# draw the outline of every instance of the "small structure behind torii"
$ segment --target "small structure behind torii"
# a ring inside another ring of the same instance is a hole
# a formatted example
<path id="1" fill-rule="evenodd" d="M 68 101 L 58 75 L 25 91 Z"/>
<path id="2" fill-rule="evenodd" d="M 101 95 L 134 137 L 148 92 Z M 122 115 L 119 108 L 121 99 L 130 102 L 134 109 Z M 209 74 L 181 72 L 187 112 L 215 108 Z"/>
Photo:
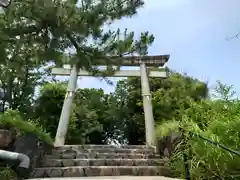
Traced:
<path id="1" fill-rule="evenodd" d="M 168 60 L 171 55 L 161 55 L 159 56 L 131 56 L 123 57 L 121 64 L 118 65 L 123 66 L 140 66 L 140 70 L 121 70 L 116 72 L 111 76 L 116 77 L 141 77 L 141 87 L 142 91 L 143 103 L 145 122 L 146 144 L 150 146 L 154 144 L 155 138 L 155 124 L 153 114 L 152 105 L 152 101 L 148 77 L 152 77 L 167 78 L 167 71 L 147 71 L 147 67 L 163 67 Z M 55 146 L 59 146 L 64 145 L 70 118 L 72 107 L 73 100 L 77 85 L 77 80 L 78 76 L 92 76 L 91 73 L 84 70 L 78 69 L 74 65 L 71 69 L 63 68 L 52 68 L 52 75 L 70 76 L 69 82 L 64 102 L 56 135 L 55 142 Z M 105 65 L 103 60 L 95 61 L 94 65 L 99 66 L 103 66 Z M 115 62 L 120 57 L 111 57 L 112 62 Z"/>

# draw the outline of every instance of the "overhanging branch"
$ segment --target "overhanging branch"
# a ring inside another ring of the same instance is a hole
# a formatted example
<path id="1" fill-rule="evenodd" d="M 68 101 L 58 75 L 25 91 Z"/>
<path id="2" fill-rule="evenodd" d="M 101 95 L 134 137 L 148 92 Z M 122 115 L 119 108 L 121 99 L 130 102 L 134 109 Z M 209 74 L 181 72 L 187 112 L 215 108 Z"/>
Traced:
<path id="1" fill-rule="evenodd" d="M 43 30 L 43 26 L 39 24 L 40 25 L 35 26 L 37 25 L 32 25 L 27 27 L 19 28 L 6 28 L 2 29 L 2 32 L 6 32 L 6 34 L 10 34 L 8 35 L 12 37 L 16 36 L 28 34 L 34 33 L 38 33 L 41 32 L 42 28 Z"/>

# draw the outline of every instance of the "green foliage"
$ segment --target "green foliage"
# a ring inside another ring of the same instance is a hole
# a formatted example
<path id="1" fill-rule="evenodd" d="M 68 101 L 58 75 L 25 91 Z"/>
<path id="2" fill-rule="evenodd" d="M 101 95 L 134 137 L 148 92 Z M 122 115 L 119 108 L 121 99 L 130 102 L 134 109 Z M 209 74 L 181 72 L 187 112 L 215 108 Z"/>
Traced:
<path id="1" fill-rule="evenodd" d="M 208 99 L 197 102 L 191 102 L 190 108 L 180 113 L 181 121 L 176 121 L 164 122 L 163 124 L 159 124 L 157 129 L 158 135 L 165 135 L 173 130 L 178 132 L 180 127 L 185 130 L 184 135 L 187 141 L 183 149 L 175 153 L 171 160 L 171 166 L 180 172 L 181 177 L 185 179 L 185 170 L 183 164 L 183 152 L 189 155 L 190 171 L 192 179 L 214 179 L 217 177 L 224 179 L 237 179 L 236 175 L 240 175 L 240 157 L 229 152 L 217 146 L 211 144 L 198 137 L 198 135 L 209 139 L 218 143 L 222 144 L 231 149 L 236 150 L 240 150 L 239 140 L 240 142 L 240 125 L 240 100 L 229 100 L 226 98 L 217 100 L 208 100 Z M 229 93 L 223 96 L 227 98 L 230 93 L 231 96 L 231 89 Z"/>
<path id="2" fill-rule="evenodd" d="M 76 91 L 74 101 L 73 108 L 66 141 L 67 144 L 79 144 L 83 143 L 102 144 L 107 143 L 110 141 L 115 141 L 119 143 L 138 144 L 144 144 L 145 140 L 145 127 L 142 103 L 140 79 L 134 78 L 130 78 L 118 82 L 114 93 L 107 95 L 101 90 L 89 89 L 80 89 Z M 181 111 L 189 109 L 189 114 L 193 111 L 195 106 L 191 108 L 192 102 L 205 103 L 201 99 L 207 97 L 207 89 L 205 84 L 189 77 L 175 73 L 172 73 L 169 79 L 150 79 L 150 83 L 153 94 L 154 115 L 157 123 L 173 119 L 179 120 Z M 55 137 L 66 90 L 66 83 L 48 83 L 42 87 L 38 98 L 35 104 L 33 114 L 33 119 L 38 119 L 38 123 L 42 125 L 46 131 L 50 133 L 52 138 Z M 208 109 L 202 109 L 203 113 Z"/>
<path id="3" fill-rule="evenodd" d="M 32 122 L 24 121 L 20 115 L 19 112 L 13 110 L 9 110 L 4 113 L 1 113 L 0 116 L 0 126 L 4 128 L 7 128 L 17 130 L 15 131 L 19 133 L 19 135 L 28 133 L 35 134 L 41 140 L 47 143 L 51 144 L 52 142 L 52 140 L 49 135 L 45 132 L 44 132 L 42 128 Z"/>
<path id="4" fill-rule="evenodd" d="M 37 119 L 37 123 L 41 125 L 46 131 L 50 133 L 51 137 L 53 138 L 55 137 L 58 124 L 61 112 L 64 99 L 66 91 L 66 84 L 64 83 L 47 83 L 41 88 L 39 96 L 35 102 L 34 104 L 33 111 L 32 115 L 33 119 Z"/>
<path id="5" fill-rule="evenodd" d="M 141 53 L 146 54 L 149 45 L 153 44 L 154 36 L 147 32 L 142 32 L 138 40 L 134 36 L 134 32 L 129 32 L 126 28 L 123 32 L 119 29 L 113 30 L 109 25 L 117 20 L 135 15 L 140 7 L 144 4 L 142 0 L 133 1 L 131 0 L 83 0 L 80 2 L 73 0 L 66 1 L 58 0 L 51 1 L 39 0 L 33 0 L 27 1 L 14 0 L 11 5 L 0 14 L 0 69 L 2 73 L 0 80 L 0 111 L 3 112 L 7 109 L 18 110 L 26 119 L 31 114 L 36 117 L 40 114 L 33 115 L 31 106 L 34 104 L 34 92 L 36 88 L 44 84 L 48 79 L 49 71 L 48 64 L 60 65 L 68 63 L 89 71 L 93 74 L 100 73 L 93 65 L 100 64 L 107 66 L 107 70 L 101 74 L 104 77 L 112 73 L 120 67 L 121 63 L 121 57 L 135 53 Z M 48 122 L 43 118 L 43 114 L 41 120 L 51 133 L 54 134 L 53 125 L 47 127 Z M 53 114 L 51 122 L 56 123 L 58 118 L 56 114 L 61 114 L 58 112 L 50 112 Z M 111 60 L 113 55 L 116 60 Z M 60 99 L 59 104 L 60 107 L 62 103 Z M 66 53 L 73 49 L 70 54 Z"/>
<path id="6" fill-rule="evenodd" d="M 171 132 L 177 132 L 179 131 L 180 123 L 179 121 L 176 121 L 172 120 L 174 121 L 169 121 L 161 123 L 158 124 L 156 130 L 156 137 L 160 137 L 168 135 Z"/>
<path id="7" fill-rule="evenodd" d="M 118 136 L 113 122 L 114 118 L 110 116 L 111 109 L 114 104 L 113 98 L 109 95 L 104 94 L 103 90 L 89 89 L 80 89 L 76 91 L 73 105 L 73 109 L 69 126 L 68 131 L 68 135 L 66 141 L 67 144 L 80 144 L 85 143 L 100 144 L 107 143 L 108 140 Z M 38 124 L 41 124 L 44 129 L 49 132 L 52 138 L 55 138 L 56 133 L 66 90 L 66 85 L 61 83 L 54 83 L 52 84 L 47 84 L 41 88 L 40 94 L 37 100 L 35 105 L 33 114 L 35 119 L 38 119 Z"/>
<path id="8" fill-rule="evenodd" d="M 100 144 L 107 143 L 110 141 L 117 141 L 118 143 L 139 144 L 143 144 L 145 141 L 145 126 L 143 113 L 140 80 L 136 78 L 130 78 L 126 80 L 119 81 L 115 92 L 109 95 L 104 94 L 103 90 L 87 89 L 79 89 L 75 94 L 73 109 L 68 131 L 67 144 L 78 144 L 85 143 Z M 200 101 L 199 99 L 206 96 L 207 89 L 205 84 L 186 76 L 182 76 L 179 74 L 173 73 L 169 79 L 150 79 L 151 88 L 153 91 L 154 113 L 157 123 L 174 118 L 177 119 L 184 103 L 187 109 L 191 106 L 191 101 Z M 66 89 L 65 83 L 56 83 L 50 84 L 50 83 L 43 86 L 34 107 L 33 116 L 34 119 L 38 119 L 38 123 L 42 125 L 46 131 L 50 133 L 53 139 L 55 136 L 60 116 Z M 177 103 L 179 99 L 180 103 Z"/>
<path id="9" fill-rule="evenodd" d="M 111 124 L 109 124 L 108 120 L 105 115 L 105 113 L 108 108 L 107 95 L 104 94 L 103 90 L 89 89 L 79 89 L 76 93 L 74 103 L 74 108 L 72 116 L 75 120 L 75 129 L 71 132 L 72 136 L 67 139 L 70 144 L 85 143 L 102 144 L 106 142 L 109 134 L 112 132 L 109 128 Z M 81 136 L 79 139 L 79 134 Z"/>
<path id="10" fill-rule="evenodd" d="M 232 96 L 234 96 L 236 92 L 232 90 L 233 88 L 232 84 L 231 86 L 230 86 L 223 84 L 219 81 L 217 81 L 217 86 L 215 88 L 215 94 L 213 94 L 214 97 L 219 98 L 224 100 L 228 100 L 232 98 L 234 97 Z"/>
<path id="11" fill-rule="evenodd" d="M 154 78 L 150 78 L 150 86 L 152 93 L 153 106 L 154 116 L 156 123 L 158 123 L 169 120 L 174 119 L 179 120 L 179 115 L 181 111 L 186 109 L 190 107 L 192 101 L 195 102 L 200 101 L 208 96 L 208 89 L 206 84 L 190 77 L 186 75 L 182 75 L 178 73 L 171 72 L 169 77 L 166 79 Z M 123 80 L 118 82 L 114 95 L 117 100 L 116 109 L 122 109 L 118 111 L 118 118 L 125 126 L 120 125 L 119 129 L 122 131 L 129 144 L 143 144 L 145 141 L 145 127 L 141 91 L 141 83 L 139 78 L 128 78 L 127 80 Z"/>
<path id="12" fill-rule="evenodd" d="M 117 20 L 135 15 L 140 7 L 144 4 L 142 0 L 83 0 L 79 2 L 75 0 L 61 1 L 31 0 L 25 1 L 15 0 L 0 16 L 0 69 L 2 73 L 0 80 L 0 104 L 2 113 L 7 108 L 13 109 L 0 114 L 0 126 L 16 129 L 20 133 L 33 133 L 46 142 L 52 142 L 51 138 L 55 137 L 66 89 L 66 83 L 45 83 L 50 70 L 45 66 L 52 62 L 56 65 L 71 64 L 95 74 L 100 72 L 92 65 L 102 64 L 107 66 L 107 70 L 100 75 L 104 77 L 113 73 L 121 64 L 121 57 L 135 53 L 143 55 L 147 55 L 148 47 L 154 40 L 154 36 L 146 32 L 141 33 L 140 38 L 136 41 L 133 32 L 117 30 L 111 30 L 110 24 Z M 181 127 L 187 132 L 192 132 L 221 143 L 233 149 L 240 149 L 239 144 L 240 121 L 239 123 L 240 102 L 233 99 L 234 93 L 231 86 L 227 86 L 219 82 L 216 91 L 217 100 L 208 100 L 208 89 L 206 84 L 188 76 L 173 72 L 170 72 L 169 78 L 165 79 L 150 78 L 150 82 L 152 94 L 154 117 L 157 124 L 157 135 L 162 136 Z M 88 89 L 78 90 L 75 97 L 71 119 L 68 131 L 67 144 L 79 144 L 83 143 L 104 144 L 113 141 L 131 144 L 143 144 L 145 140 L 145 128 L 142 102 L 140 78 L 129 78 L 118 82 L 116 90 L 113 94 L 107 95 L 101 90 Z M 187 143 L 184 150 L 191 153 L 191 173 L 194 179 L 211 179 L 217 175 L 227 179 L 231 173 L 239 172 L 240 159 L 219 148 L 215 147 L 193 135 L 186 133 Z M 176 153 L 170 164 L 183 173 L 182 151 Z M 43 85 L 40 94 L 35 102 L 34 97 L 35 88 Z M 70 54 L 65 53 L 74 48 L 76 50 Z M 110 60 L 111 56 L 115 56 L 115 61 Z M 50 137 L 44 131 L 50 133 Z"/>
<path id="13" fill-rule="evenodd" d="M 0 168 L 0 179 L 3 180 L 17 180 L 18 179 L 15 172 L 9 168 Z"/>
<path id="14" fill-rule="evenodd" d="M 207 85 L 199 81 L 182 74 L 172 73 L 169 79 L 162 80 L 155 79 L 151 79 L 151 87 L 153 94 L 154 109 L 155 119 L 157 123 L 157 136 L 163 136 L 173 131 L 177 131 L 181 128 L 185 130 L 186 143 L 184 147 L 181 151 L 175 153 L 169 164 L 178 171 L 180 176 L 184 178 L 185 171 L 183 168 L 183 151 L 190 155 L 189 156 L 191 175 L 193 179 L 213 179 L 217 176 L 227 179 L 234 173 L 239 172 L 239 158 L 216 146 L 209 144 L 195 135 L 200 135 L 225 145 L 230 148 L 236 150 L 240 149 L 239 144 L 239 123 L 240 101 L 228 98 L 232 93 L 230 86 L 221 86 L 226 88 L 229 93 L 221 94 L 217 100 L 209 99 Z M 115 92 L 108 95 L 104 94 L 103 90 L 87 89 L 80 89 L 76 91 L 66 144 L 80 144 L 84 143 L 99 144 L 105 144 L 115 140 L 119 143 L 138 144 L 143 144 L 145 138 L 144 123 L 140 85 L 139 79 L 132 78 L 125 80 L 119 81 Z M 41 90 L 34 109 L 35 118 L 38 118 L 38 124 L 41 124 L 53 137 L 55 136 L 62 105 L 67 85 L 59 83 L 53 84 L 46 84 Z"/>
<path id="15" fill-rule="evenodd" d="M 35 0 L 31 0 L 27 2 L 19 1 L 14 1 L 8 9 L 0 15 L 1 46 L 1 50 L 5 56 L 4 60 L 8 53 L 5 48 L 11 45 L 26 45 L 34 46 L 33 51 L 37 58 L 36 61 L 41 62 L 49 62 L 53 61 L 59 65 L 65 62 L 76 65 L 93 73 L 97 73 L 97 69 L 92 66 L 99 62 L 107 66 L 107 74 L 112 73 L 115 69 L 112 65 L 120 66 L 122 56 L 131 54 L 135 52 L 139 52 L 139 47 L 143 47 L 143 53 L 147 53 L 147 47 L 152 44 L 154 37 L 147 32 L 141 33 L 139 40 L 134 40 L 134 33 L 126 30 L 122 31 L 119 29 L 113 30 L 108 26 L 117 20 L 127 17 L 131 17 L 137 13 L 137 9 L 143 6 L 144 2 L 141 0 L 134 1 L 130 0 L 97 0 L 67 1 L 57 0 L 53 1 Z M 70 56 L 65 52 L 72 48 L 76 51 Z M 110 56 L 116 56 L 116 62 L 111 61 Z"/>
<path id="16" fill-rule="evenodd" d="M 191 104 L 191 101 L 199 101 L 202 99 L 206 98 L 208 95 L 208 89 L 206 84 L 190 77 L 185 75 L 183 75 L 176 73 L 172 73 L 167 80 L 162 80 L 163 82 L 157 86 L 156 90 L 153 95 L 154 111 L 155 117 L 158 121 L 161 120 L 169 120 L 173 118 L 179 119 L 178 118 L 178 116 L 181 111 L 189 108 Z"/>

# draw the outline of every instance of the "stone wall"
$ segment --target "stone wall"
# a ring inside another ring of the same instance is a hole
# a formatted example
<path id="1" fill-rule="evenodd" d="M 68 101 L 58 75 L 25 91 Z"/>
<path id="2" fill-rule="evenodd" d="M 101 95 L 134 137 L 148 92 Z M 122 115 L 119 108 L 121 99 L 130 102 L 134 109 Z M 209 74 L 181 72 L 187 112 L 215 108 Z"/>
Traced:
<path id="1" fill-rule="evenodd" d="M 32 134 L 31 133 L 20 136 L 17 135 L 17 132 L 11 129 L 0 129 L 0 149 L 14 152 L 21 153 L 26 155 L 30 158 L 31 162 L 29 169 L 18 168 L 18 163 L 20 162 L 13 162 L 2 160 L 0 158 L 0 166 L 9 166 L 16 172 L 19 177 L 28 178 L 32 169 L 39 165 L 40 160 L 42 159 L 44 154 L 52 149 L 51 145 L 49 145 L 40 140 L 39 139 L 36 135 Z"/>

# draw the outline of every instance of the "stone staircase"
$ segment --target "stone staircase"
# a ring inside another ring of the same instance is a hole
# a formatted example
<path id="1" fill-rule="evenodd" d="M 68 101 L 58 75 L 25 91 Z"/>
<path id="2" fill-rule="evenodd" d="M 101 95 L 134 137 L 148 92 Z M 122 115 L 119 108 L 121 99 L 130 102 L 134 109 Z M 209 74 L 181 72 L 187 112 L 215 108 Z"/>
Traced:
<path id="1" fill-rule="evenodd" d="M 98 176 L 163 176 L 170 177 L 171 173 L 169 168 L 166 166 L 167 160 L 161 159 L 160 156 L 155 153 L 153 148 L 148 147 L 144 146 L 140 146 L 130 145 L 118 147 L 110 145 L 67 145 L 65 146 L 57 147 L 52 150 L 52 154 L 47 154 L 44 159 L 37 168 L 34 169 L 31 175 L 31 178 L 40 178 L 53 177 L 57 178 L 64 177 L 75 177 Z"/>

